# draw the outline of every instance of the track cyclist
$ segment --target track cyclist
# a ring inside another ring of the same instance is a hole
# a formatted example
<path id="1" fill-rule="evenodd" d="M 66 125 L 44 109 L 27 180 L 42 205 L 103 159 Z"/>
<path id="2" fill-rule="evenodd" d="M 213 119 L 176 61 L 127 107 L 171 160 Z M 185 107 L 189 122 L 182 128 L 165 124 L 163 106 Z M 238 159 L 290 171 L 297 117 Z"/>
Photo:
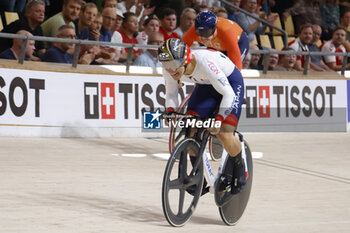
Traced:
<path id="1" fill-rule="evenodd" d="M 242 63 L 249 50 L 249 42 L 248 38 L 246 34 L 240 26 L 235 22 L 224 18 L 218 17 L 211 11 L 206 11 L 198 14 L 195 20 L 195 24 L 186 32 L 182 39 L 188 46 L 192 46 L 192 44 L 196 41 L 203 44 L 208 47 L 224 52 L 236 66 L 240 71 L 242 68 Z"/>
<path id="2" fill-rule="evenodd" d="M 221 128 L 210 128 L 209 131 L 220 139 L 229 155 L 223 172 L 217 180 L 215 195 L 216 202 L 220 207 L 231 200 L 232 194 L 236 194 L 240 192 L 246 183 L 248 175 L 241 153 L 242 150 L 240 140 L 233 135 L 236 128 L 241 112 L 241 108 L 244 92 L 244 85 L 241 73 L 230 59 L 225 55 L 218 51 L 210 49 L 200 49 L 192 51 L 184 42 L 179 39 L 169 39 L 158 49 L 158 58 L 162 65 L 166 88 L 166 105 L 168 114 L 173 111 L 178 107 L 178 82 L 180 81 L 196 83 L 194 90 L 189 100 L 187 114 L 191 114 L 198 115 L 202 117 L 213 117 L 213 112 L 219 108 L 215 120 L 221 122 Z"/>

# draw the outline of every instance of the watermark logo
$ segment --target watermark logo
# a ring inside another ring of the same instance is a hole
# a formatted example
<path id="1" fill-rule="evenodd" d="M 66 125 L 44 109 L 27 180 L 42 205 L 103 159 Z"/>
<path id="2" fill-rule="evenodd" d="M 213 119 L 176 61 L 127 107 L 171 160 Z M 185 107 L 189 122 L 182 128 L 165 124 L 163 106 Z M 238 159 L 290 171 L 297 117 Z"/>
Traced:
<path id="1" fill-rule="evenodd" d="M 161 112 L 160 114 L 158 109 L 156 112 L 144 112 L 143 115 L 143 128 L 146 129 L 161 129 Z"/>
<path id="2" fill-rule="evenodd" d="M 214 118 L 210 118 L 203 120 L 198 119 L 195 117 L 190 117 L 192 116 L 174 118 L 174 116 L 165 116 L 164 119 L 158 109 L 156 112 L 152 111 L 146 112 L 143 113 L 143 129 L 144 129 L 150 132 L 150 131 L 155 130 L 164 130 L 164 132 L 167 132 L 171 127 L 178 128 L 190 128 L 188 127 L 195 128 L 206 128 L 206 129 L 215 127 L 216 128 L 220 128 L 221 126 L 221 121 L 217 121 L 216 122 Z"/>

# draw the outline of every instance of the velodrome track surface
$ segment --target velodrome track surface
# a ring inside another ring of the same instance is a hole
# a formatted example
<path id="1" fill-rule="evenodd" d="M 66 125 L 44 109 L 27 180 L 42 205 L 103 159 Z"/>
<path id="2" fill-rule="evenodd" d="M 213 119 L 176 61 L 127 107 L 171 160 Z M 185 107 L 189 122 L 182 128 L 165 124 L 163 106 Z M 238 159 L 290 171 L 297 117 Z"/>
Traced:
<path id="1" fill-rule="evenodd" d="M 237 226 L 227 227 L 221 220 L 212 194 L 208 194 L 202 197 L 192 218 L 184 227 L 176 228 L 170 227 L 163 216 L 161 205 L 161 186 L 163 173 L 166 161 L 149 155 L 153 153 L 167 153 L 167 140 L 163 138 L 154 139 L 138 138 L 109 138 L 105 139 L 77 138 L 0 138 L 0 232 L 57 233 L 156 232 L 207 232 L 296 233 L 305 232 L 330 233 L 328 232 L 348 233 L 350 228 L 350 133 L 295 133 L 293 134 L 249 134 L 245 135 L 253 152 L 263 152 L 263 158 L 254 159 L 254 174 L 252 194 L 245 213 Z M 121 156 L 125 154 L 137 153 L 148 154 L 148 156 L 139 158 Z"/>

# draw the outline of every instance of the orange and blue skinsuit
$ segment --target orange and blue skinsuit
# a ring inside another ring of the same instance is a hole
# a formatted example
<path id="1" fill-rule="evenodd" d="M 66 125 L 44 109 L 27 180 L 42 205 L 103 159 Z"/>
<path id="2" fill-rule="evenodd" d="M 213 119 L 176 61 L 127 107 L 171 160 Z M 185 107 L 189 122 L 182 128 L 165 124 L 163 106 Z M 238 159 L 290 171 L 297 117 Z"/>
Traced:
<path id="1" fill-rule="evenodd" d="M 238 24 L 233 21 L 226 19 L 218 17 L 217 20 L 217 27 L 216 25 L 217 32 L 216 36 L 212 38 L 210 42 L 207 46 L 223 52 L 224 52 L 237 67 L 240 71 L 242 68 L 242 62 L 249 50 L 249 41 L 244 31 Z M 185 34 L 182 39 L 189 47 L 196 41 L 200 43 L 203 43 L 196 32 L 194 24 Z"/>

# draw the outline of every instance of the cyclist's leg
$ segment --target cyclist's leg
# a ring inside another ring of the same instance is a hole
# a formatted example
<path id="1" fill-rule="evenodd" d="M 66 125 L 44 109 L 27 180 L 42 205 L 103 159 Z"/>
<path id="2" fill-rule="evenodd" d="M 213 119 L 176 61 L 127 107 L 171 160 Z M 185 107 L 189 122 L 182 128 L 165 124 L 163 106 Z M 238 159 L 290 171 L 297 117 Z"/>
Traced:
<path id="1" fill-rule="evenodd" d="M 231 85 L 235 94 L 235 98 L 234 108 L 228 117 L 224 121 L 219 133 L 217 136 L 222 142 L 225 148 L 229 155 L 225 164 L 225 167 L 221 175 L 218 180 L 217 186 L 217 190 L 218 194 L 216 200 L 218 205 L 221 205 L 226 202 L 230 200 L 231 196 L 229 194 L 234 194 L 239 193 L 242 189 L 246 182 L 245 164 L 242 158 L 241 151 L 242 151 L 241 144 L 238 138 L 235 137 L 233 132 L 236 129 L 241 112 L 241 107 L 243 100 L 244 90 L 244 86 L 242 77 L 240 72 L 236 69 L 233 74 L 228 77 Z"/>
<path id="2" fill-rule="evenodd" d="M 214 96 L 218 93 L 214 89 L 211 85 L 196 85 L 193 91 L 189 100 L 186 114 L 197 115 L 203 117 L 211 117 L 218 103 L 218 98 Z M 190 160 L 192 164 L 193 165 L 196 160 L 195 155 L 195 154 L 190 152 Z M 205 189 L 207 183 L 205 179 L 204 181 L 202 195 L 208 192 L 209 190 L 210 189 Z M 186 190 L 190 193 L 192 193 L 194 187 L 190 187 Z M 193 133 L 195 129 L 193 129 L 193 132 L 191 132 L 191 136 L 193 136 Z"/>
<path id="3" fill-rule="evenodd" d="M 242 31 L 242 33 L 238 42 L 238 45 L 240 49 L 241 54 L 241 58 L 242 62 L 243 62 L 245 58 L 249 51 L 249 41 L 248 37 L 244 31 Z"/>
<path id="4" fill-rule="evenodd" d="M 224 146 L 225 149 L 231 157 L 233 157 L 237 155 L 241 152 L 241 144 L 238 138 L 234 136 L 235 126 L 228 124 L 226 124 L 224 123 L 221 128 L 220 132 L 217 136 L 220 140 Z"/>

